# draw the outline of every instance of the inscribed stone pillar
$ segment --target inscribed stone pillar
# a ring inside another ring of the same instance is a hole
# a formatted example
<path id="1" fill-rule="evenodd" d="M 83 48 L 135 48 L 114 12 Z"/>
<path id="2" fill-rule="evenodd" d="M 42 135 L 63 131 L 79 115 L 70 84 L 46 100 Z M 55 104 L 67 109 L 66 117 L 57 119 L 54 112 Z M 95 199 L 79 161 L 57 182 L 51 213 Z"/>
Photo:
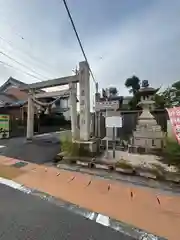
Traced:
<path id="1" fill-rule="evenodd" d="M 87 63 L 88 62 L 80 62 L 79 65 L 79 75 L 80 93 L 80 140 L 87 141 L 90 139 L 90 92 L 89 73 L 89 67 Z"/>
<path id="2" fill-rule="evenodd" d="M 32 138 L 34 134 L 34 104 L 32 98 L 31 94 L 30 96 L 29 94 L 28 101 L 27 117 L 27 134 L 26 138 L 29 140 L 32 139 Z"/>
<path id="3" fill-rule="evenodd" d="M 92 113 L 91 116 L 91 121 L 90 128 L 91 136 L 94 137 L 95 137 L 95 113 Z"/>
<path id="4" fill-rule="evenodd" d="M 102 114 L 100 111 L 98 118 L 98 137 L 101 138 L 102 136 L 102 132 L 101 131 L 102 127 L 101 124 L 102 118 Z"/>
<path id="5" fill-rule="evenodd" d="M 77 140 L 77 129 L 78 131 L 77 126 L 77 84 L 75 83 L 71 83 L 69 84 L 70 94 L 70 107 L 71 123 L 71 128 L 72 136 L 72 140 Z"/>
<path id="6" fill-rule="evenodd" d="M 95 136 L 97 139 L 98 135 L 98 120 L 99 112 L 95 112 Z"/>

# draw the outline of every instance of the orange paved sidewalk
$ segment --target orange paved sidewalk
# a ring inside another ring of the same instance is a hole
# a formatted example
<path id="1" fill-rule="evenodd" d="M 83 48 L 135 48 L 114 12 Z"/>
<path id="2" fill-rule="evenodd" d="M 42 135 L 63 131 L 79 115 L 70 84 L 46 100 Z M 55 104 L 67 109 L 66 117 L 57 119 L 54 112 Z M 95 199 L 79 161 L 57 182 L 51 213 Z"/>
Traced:
<path id="1" fill-rule="evenodd" d="M 157 191 L 141 187 L 135 187 L 115 181 L 99 179 L 86 174 L 61 170 L 53 167 L 47 167 L 34 164 L 29 164 L 22 168 L 23 172 L 12 180 L 16 181 L 28 187 L 37 189 L 41 191 L 49 193 L 49 194 L 93 211 L 101 213 L 121 221 L 155 234 L 166 238 L 170 240 L 178 240 L 180 232 L 180 196 L 169 196 L 162 193 L 157 193 Z M 8 161 L 0 157 L 0 163 L 8 165 Z"/>

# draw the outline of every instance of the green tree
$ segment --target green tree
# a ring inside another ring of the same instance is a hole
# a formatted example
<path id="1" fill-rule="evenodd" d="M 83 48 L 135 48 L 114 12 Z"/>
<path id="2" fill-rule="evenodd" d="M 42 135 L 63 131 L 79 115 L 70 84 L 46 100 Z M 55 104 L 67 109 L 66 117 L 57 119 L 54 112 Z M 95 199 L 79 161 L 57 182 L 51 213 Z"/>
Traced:
<path id="1" fill-rule="evenodd" d="M 138 104 L 140 100 L 140 93 L 139 95 L 140 84 L 141 82 L 139 78 L 135 76 L 131 76 L 133 77 L 127 79 L 125 83 L 125 86 L 128 88 L 130 88 L 130 93 L 133 93 L 133 97 L 129 104 L 131 110 L 141 109 L 141 108 Z M 156 93 L 154 97 L 155 103 L 155 108 L 158 109 L 163 109 L 165 105 L 165 97 L 161 94 Z M 159 90 L 160 89 L 157 89 L 157 93 Z"/>
<path id="2" fill-rule="evenodd" d="M 165 99 L 163 95 L 159 94 L 155 94 L 154 98 L 155 104 L 155 108 L 158 109 L 164 109 L 165 105 Z"/>
<path id="3" fill-rule="evenodd" d="M 126 79 L 125 84 L 126 87 L 131 89 L 128 91 L 133 94 L 134 97 L 135 95 L 138 91 L 140 88 L 140 79 L 138 77 L 134 76 L 133 76 L 130 78 Z"/>
<path id="4" fill-rule="evenodd" d="M 110 87 L 109 90 L 109 95 L 112 96 L 117 96 L 118 92 L 117 88 L 115 87 Z"/>
<path id="5" fill-rule="evenodd" d="M 163 97 L 165 102 L 164 106 L 167 107 L 180 106 L 180 81 L 176 81 L 178 82 L 173 83 L 171 86 L 166 89 L 160 94 L 161 96 L 162 97 Z"/>

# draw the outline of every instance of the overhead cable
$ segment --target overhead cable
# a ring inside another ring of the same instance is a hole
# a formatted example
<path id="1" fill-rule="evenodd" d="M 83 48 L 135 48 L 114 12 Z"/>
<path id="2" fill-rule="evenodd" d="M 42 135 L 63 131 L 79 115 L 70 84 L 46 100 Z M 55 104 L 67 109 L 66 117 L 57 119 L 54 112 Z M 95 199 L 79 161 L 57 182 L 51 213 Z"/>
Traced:
<path id="1" fill-rule="evenodd" d="M 27 52 L 21 49 L 16 49 L 14 50 L 19 50 L 17 51 L 21 52 L 27 56 L 34 61 L 34 60 L 40 64 L 40 62 L 42 66 L 47 68 L 48 63 L 44 61 L 36 56 L 33 56 L 31 55 Z M 0 39 L 5 42 L 14 49 L 14 48 L 13 43 L 11 41 L 7 40 L 1 36 L 0 35 Z"/>
<path id="2" fill-rule="evenodd" d="M 89 69 L 91 75 L 94 82 L 95 84 L 96 82 L 96 81 L 93 74 L 89 64 L 88 61 L 87 57 L 83 48 L 82 43 L 79 36 L 77 31 L 73 20 L 69 9 L 67 5 L 67 4 L 66 0 L 62 0 L 66 9 L 67 12 L 72 25 L 74 31 L 80 47 L 83 55 L 84 57 L 86 62 L 87 62 Z"/>
<path id="3" fill-rule="evenodd" d="M 34 78 L 38 80 L 43 80 L 39 78 L 35 76 L 35 75 L 30 73 L 17 68 L 5 62 L 1 61 L 0 60 L 0 64 L 4 65 L 5 66 L 9 67 L 15 70 L 16 71 L 22 72 L 24 74 Z"/>
<path id="4" fill-rule="evenodd" d="M 5 53 L 1 51 L 0 50 L 0 54 L 1 54 L 13 61 L 27 69 L 31 71 L 32 72 L 33 72 L 41 77 L 46 78 L 46 77 L 38 73 L 34 70 L 30 68 L 24 64 L 20 62 L 14 58 Z M 45 79 L 40 79 L 43 80 Z"/>

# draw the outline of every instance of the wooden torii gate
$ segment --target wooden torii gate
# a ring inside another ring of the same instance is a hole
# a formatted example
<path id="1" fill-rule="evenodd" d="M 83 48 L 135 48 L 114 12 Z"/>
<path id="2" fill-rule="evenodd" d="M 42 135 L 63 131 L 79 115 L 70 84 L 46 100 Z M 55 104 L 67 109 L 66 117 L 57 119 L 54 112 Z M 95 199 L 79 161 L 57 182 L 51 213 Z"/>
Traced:
<path id="1" fill-rule="evenodd" d="M 32 139 L 34 134 L 34 106 L 33 97 L 37 98 L 36 99 L 44 97 L 59 97 L 63 95 L 65 91 L 48 92 L 40 93 L 34 95 L 35 90 L 52 87 L 60 86 L 69 84 L 69 90 L 66 90 L 66 92 L 69 91 L 70 99 L 70 107 L 71 123 L 72 139 L 76 140 L 88 141 L 90 138 L 90 97 L 89 68 L 88 63 L 84 61 L 79 63 L 79 71 L 77 71 L 76 75 L 59 78 L 30 84 L 20 90 L 29 90 L 28 104 L 27 125 L 27 136 L 26 134 L 27 139 Z M 77 123 L 77 84 L 79 81 L 80 95 L 80 134 L 78 134 Z"/>

